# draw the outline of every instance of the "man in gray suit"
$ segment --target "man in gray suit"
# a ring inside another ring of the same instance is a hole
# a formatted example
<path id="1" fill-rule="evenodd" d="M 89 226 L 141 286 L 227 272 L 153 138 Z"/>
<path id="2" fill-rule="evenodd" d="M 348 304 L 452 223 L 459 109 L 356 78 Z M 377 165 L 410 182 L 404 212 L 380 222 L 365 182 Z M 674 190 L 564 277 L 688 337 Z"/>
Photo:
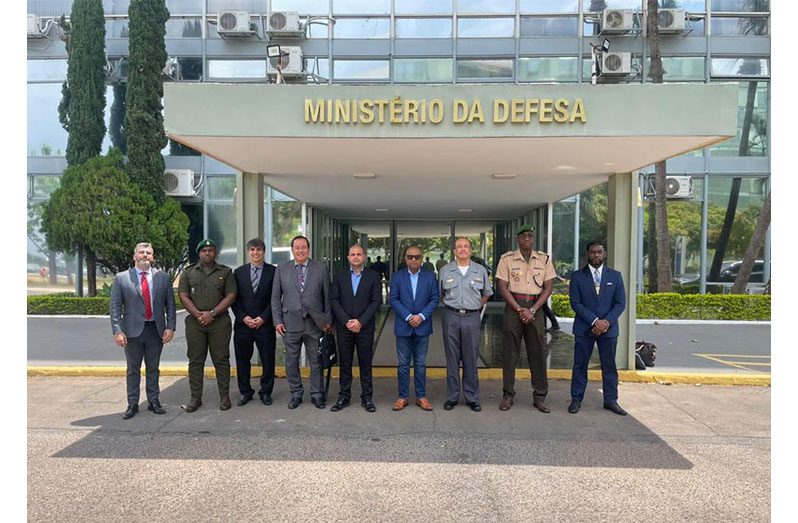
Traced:
<path id="1" fill-rule="evenodd" d="M 135 266 L 129 270 L 117 274 L 111 290 L 110 313 L 113 334 L 117 345 L 124 348 L 127 365 L 126 379 L 128 407 L 122 419 L 130 419 L 137 413 L 140 391 L 140 371 L 143 359 L 146 366 L 146 392 L 149 404 L 148 409 L 157 414 L 164 414 L 165 410 L 159 402 L 159 363 L 163 345 L 172 340 L 176 324 L 176 309 L 174 295 L 170 279 L 166 273 L 153 268 L 154 252 L 150 243 L 140 243 L 135 246 L 133 257 Z"/>
<path id="2" fill-rule="evenodd" d="M 307 237 L 297 236 L 291 240 L 292 260 L 278 265 L 274 277 L 271 303 L 276 333 L 284 337 L 286 375 L 291 396 L 288 408 L 293 410 L 302 402 L 303 388 L 299 366 L 301 347 L 304 342 L 307 357 L 311 370 L 310 393 L 312 403 L 321 410 L 326 406 L 323 396 L 322 375 L 318 355 L 319 339 L 323 332 L 329 332 L 331 328 L 330 284 L 326 267 L 322 262 L 309 259 L 310 246 Z"/>

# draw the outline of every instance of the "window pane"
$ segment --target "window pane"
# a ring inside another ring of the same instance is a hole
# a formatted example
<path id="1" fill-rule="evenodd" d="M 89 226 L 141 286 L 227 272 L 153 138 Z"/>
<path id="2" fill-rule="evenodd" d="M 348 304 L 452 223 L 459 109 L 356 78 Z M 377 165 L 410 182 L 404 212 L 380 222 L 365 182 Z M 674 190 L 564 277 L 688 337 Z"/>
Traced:
<path id="1" fill-rule="evenodd" d="M 457 80 L 474 79 L 485 79 L 498 78 L 513 79 L 513 59 L 499 59 L 497 60 L 458 60 L 457 65 Z"/>
<path id="2" fill-rule="evenodd" d="M 228 201 L 232 202 L 234 199 L 236 182 L 235 177 L 230 177 L 210 176 L 207 181 L 207 199 L 215 201 Z"/>
<path id="3" fill-rule="evenodd" d="M 713 17 L 711 23 L 712 35 L 717 36 L 759 35 L 768 35 L 768 17 L 735 17 L 723 18 Z"/>
<path id="4" fill-rule="evenodd" d="M 266 78 L 266 60 L 208 60 L 208 75 L 212 78 Z"/>
<path id="5" fill-rule="evenodd" d="M 198 14 L 202 13 L 202 5 L 204 0 L 166 0 L 166 8 L 173 14 Z"/>
<path id="6" fill-rule="evenodd" d="M 271 7 L 272 11 L 292 11 L 297 12 L 303 15 L 310 14 L 329 14 L 329 4 L 328 0 L 271 0 Z"/>
<path id="7" fill-rule="evenodd" d="M 458 18 L 458 37 L 514 37 L 514 19 L 510 18 Z"/>
<path id="8" fill-rule="evenodd" d="M 62 14 L 70 15 L 73 0 L 27 0 L 27 13 L 34 13 L 40 16 L 59 16 Z M 109 10 L 105 10 L 106 14 L 110 14 Z"/>
<path id="9" fill-rule="evenodd" d="M 734 267 L 735 262 L 741 261 L 746 251 L 755 225 L 756 217 L 761 210 L 766 193 L 765 182 L 767 178 L 743 177 L 739 179 L 739 193 L 734 219 L 723 259 L 723 264 L 718 278 L 711 278 L 707 274 L 707 280 L 732 283 L 740 264 Z M 727 176 L 709 176 L 708 181 L 708 222 L 707 267 L 711 266 L 719 241 L 735 177 Z M 755 264 L 750 283 L 762 283 L 762 264 Z M 761 249 L 757 256 L 757 260 L 762 260 L 763 252 Z"/>
<path id="10" fill-rule="evenodd" d="M 317 75 L 326 79 L 330 78 L 329 69 L 329 59 L 326 57 L 320 57 L 317 59 L 313 57 L 304 57 L 304 71 Z"/>
<path id="11" fill-rule="evenodd" d="M 228 203 L 214 203 L 205 201 L 208 217 L 207 229 L 209 237 L 213 238 L 216 242 L 218 255 L 216 259 L 217 263 L 234 267 L 236 263 L 236 214 L 234 205 L 232 201 Z"/>
<path id="12" fill-rule="evenodd" d="M 452 10 L 453 0 L 395 0 L 395 8 L 396 14 L 451 14 Z"/>
<path id="13" fill-rule="evenodd" d="M 705 59 L 702 57 L 662 57 L 663 75 L 663 81 L 703 81 L 705 78 Z M 646 73 L 648 76 L 650 69 L 650 57 L 646 62 Z"/>
<path id="14" fill-rule="evenodd" d="M 49 155 L 62 156 L 66 153 L 67 133 L 62 127 L 58 118 L 58 108 L 61 98 L 61 84 L 57 83 L 50 84 L 27 84 L 27 149 L 29 154 L 37 156 L 49 151 Z"/>
<path id="15" fill-rule="evenodd" d="M 56 60 L 27 60 L 27 81 L 54 81 L 61 82 L 66 79 L 67 67 L 67 59 L 60 59 Z"/>
<path id="16" fill-rule="evenodd" d="M 267 0 L 208 0 L 208 14 L 216 14 L 221 11 L 246 11 L 252 14 L 267 12 Z"/>
<path id="17" fill-rule="evenodd" d="M 520 0 L 520 9 L 521 13 L 578 13 L 578 0 Z"/>
<path id="18" fill-rule="evenodd" d="M 438 59 L 394 59 L 394 80 L 397 82 L 429 82 L 450 83 L 452 80 L 452 58 L 442 58 Z"/>
<path id="19" fill-rule="evenodd" d="M 565 37 L 577 36 L 577 30 L 578 26 L 576 17 L 521 17 L 520 35 L 523 37 L 546 36 Z"/>
<path id="20" fill-rule="evenodd" d="M 178 71 L 176 71 L 177 77 L 180 80 L 185 80 L 190 81 L 202 79 L 202 58 L 198 57 L 178 57 L 177 60 Z"/>
<path id="21" fill-rule="evenodd" d="M 106 20 L 106 38 L 120 39 L 121 38 L 129 38 L 129 29 L 128 20 L 124 19 L 125 20 L 116 19 L 118 20 Z"/>
<path id="22" fill-rule="evenodd" d="M 408 19 L 396 18 L 396 38 L 451 38 L 452 34 L 452 20 L 448 18 L 440 19 L 422 19 L 414 18 Z"/>
<path id="23" fill-rule="evenodd" d="M 129 8 L 130 0 L 103 0 L 103 10 L 106 15 L 113 14 L 127 14 Z M 68 15 L 71 13 L 71 8 L 63 12 Z M 71 5 L 71 2 L 68 3 Z M 59 15 L 62 13 L 58 13 Z"/>
<path id="24" fill-rule="evenodd" d="M 757 0 L 753 1 L 749 0 L 711 0 L 711 7 L 712 11 L 719 12 L 769 12 L 769 0 Z"/>
<path id="25" fill-rule="evenodd" d="M 338 19 L 333 26 L 333 34 L 334 38 L 390 38 L 390 19 L 386 18 L 359 18 L 357 19 Z"/>
<path id="26" fill-rule="evenodd" d="M 706 4 L 704 0 L 681 0 L 675 3 L 675 7 L 691 13 L 706 12 Z M 671 0 L 659 0 L 659 6 L 668 8 L 670 7 L 674 7 L 674 2 Z"/>
<path id="27" fill-rule="evenodd" d="M 391 0 L 333 0 L 333 14 L 391 14 Z"/>
<path id="28" fill-rule="evenodd" d="M 644 3 L 646 2 L 642 0 L 583 0 L 583 9 L 587 12 L 598 12 L 608 8 L 620 9 L 642 9 Z"/>
<path id="29" fill-rule="evenodd" d="M 575 82 L 579 79 L 577 71 L 578 61 L 577 57 L 535 57 L 531 58 L 519 58 L 519 81 L 534 82 Z"/>
<path id="30" fill-rule="evenodd" d="M 341 80 L 380 80 L 389 78 L 389 64 L 388 60 L 334 60 L 334 79 Z"/>
<path id="31" fill-rule="evenodd" d="M 738 77 L 742 76 L 749 77 L 769 77 L 769 61 L 765 58 L 713 58 L 711 61 L 711 73 L 713 77 Z"/>
<path id="32" fill-rule="evenodd" d="M 515 12 L 515 0 L 456 0 L 457 8 L 457 12 L 461 14 L 466 13 L 511 14 Z"/>
<path id="33" fill-rule="evenodd" d="M 177 18 L 173 19 L 170 19 L 165 23 L 166 33 L 165 37 L 170 38 L 202 38 L 202 33 L 201 22 L 199 18 L 188 18 L 184 19 Z"/>
<path id="34" fill-rule="evenodd" d="M 740 82 L 739 86 L 736 136 L 709 149 L 712 156 L 766 156 L 768 152 L 768 82 Z M 741 138 L 745 133 L 749 137 L 741 147 Z"/>
<path id="35" fill-rule="evenodd" d="M 32 195 L 35 200 L 47 200 L 54 191 L 60 186 L 61 176 L 43 175 L 33 175 L 33 188 Z"/>
<path id="36" fill-rule="evenodd" d="M 328 37 L 329 25 L 327 21 L 319 20 L 314 22 L 309 25 L 305 25 L 305 31 L 307 38 L 314 39 L 327 39 Z M 301 23 L 306 24 L 308 20 L 308 16 L 304 18 L 301 18 Z"/>

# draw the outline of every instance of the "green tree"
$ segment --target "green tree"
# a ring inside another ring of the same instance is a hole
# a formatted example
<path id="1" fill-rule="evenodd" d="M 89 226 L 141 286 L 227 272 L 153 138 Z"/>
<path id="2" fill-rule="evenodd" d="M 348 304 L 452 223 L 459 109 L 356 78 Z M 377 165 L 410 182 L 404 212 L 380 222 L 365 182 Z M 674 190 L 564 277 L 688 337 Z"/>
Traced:
<path id="1" fill-rule="evenodd" d="M 100 153 L 103 139 L 106 131 L 104 120 L 105 98 L 105 23 L 103 9 L 101 0 L 75 0 L 73 4 L 70 19 L 72 29 L 68 41 L 68 63 L 66 84 L 62 89 L 64 94 L 61 112 L 68 135 L 66 157 L 68 165 L 77 165 Z"/>
<path id="2" fill-rule="evenodd" d="M 109 134 L 112 146 L 117 148 L 121 151 L 123 155 L 127 154 L 127 148 L 124 124 L 126 109 L 126 84 L 118 84 L 113 86 L 113 101 L 110 112 L 109 130 Z"/>
<path id="3" fill-rule="evenodd" d="M 159 204 L 165 200 L 163 184 L 164 161 L 161 151 L 168 143 L 163 128 L 162 104 L 163 88 L 161 73 L 167 58 L 164 39 L 165 35 L 165 24 L 170 15 L 162 0 L 131 0 L 129 10 L 129 68 L 126 105 L 125 127 L 129 162 L 127 167 L 131 180 L 152 196 Z"/>
<path id="4" fill-rule="evenodd" d="M 132 247 L 140 241 L 150 241 L 156 250 L 159 266 L 172 273 L 184 261 L 188 234 L 188 220 L 176 201 L 169 199 L 160 204 L 130 180 L 122 167 L 122 156 L 118 150 L 112 149 L 107 156 L 97 156 L 81 165 L 68 167 L 62 178 L 61 188 L 54 191 L 44 210 L 41 225 L 49 245 L 62 252 L 71 253 L 84 249 L 95 254 L 94 263 L 112 272 L 123 271 L 130 267 Z M 90 295 L 96 295 L 96 281 L 93 293 L 90 285 Z"/>

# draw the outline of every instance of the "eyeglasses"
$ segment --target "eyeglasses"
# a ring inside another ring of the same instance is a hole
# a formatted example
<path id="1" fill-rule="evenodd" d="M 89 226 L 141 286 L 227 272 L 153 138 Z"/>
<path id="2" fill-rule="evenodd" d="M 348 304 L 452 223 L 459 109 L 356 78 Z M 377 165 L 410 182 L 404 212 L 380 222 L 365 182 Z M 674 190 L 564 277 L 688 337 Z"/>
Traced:
<path id="1" fill-rule="evenodd" d="M 405 258 L 409 260 L 420 260 L 422 257 L 422 255 L 415 255 L 407 254 L 406 256 L 405 254 Z"/>

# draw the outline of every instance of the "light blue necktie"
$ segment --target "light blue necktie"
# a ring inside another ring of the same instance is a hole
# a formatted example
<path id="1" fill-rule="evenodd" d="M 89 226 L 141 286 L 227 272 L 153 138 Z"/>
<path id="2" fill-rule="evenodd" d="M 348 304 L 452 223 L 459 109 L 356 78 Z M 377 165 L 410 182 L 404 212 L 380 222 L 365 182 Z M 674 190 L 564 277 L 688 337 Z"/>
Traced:
<path id="1" fill-rule="evenodd" d="M 601 281 L 601 279 L 600 274 L 598 270 L 594 270 L 593 273 L 593 279 L 595 286 L 597 295 L 599 292 Z"/>

